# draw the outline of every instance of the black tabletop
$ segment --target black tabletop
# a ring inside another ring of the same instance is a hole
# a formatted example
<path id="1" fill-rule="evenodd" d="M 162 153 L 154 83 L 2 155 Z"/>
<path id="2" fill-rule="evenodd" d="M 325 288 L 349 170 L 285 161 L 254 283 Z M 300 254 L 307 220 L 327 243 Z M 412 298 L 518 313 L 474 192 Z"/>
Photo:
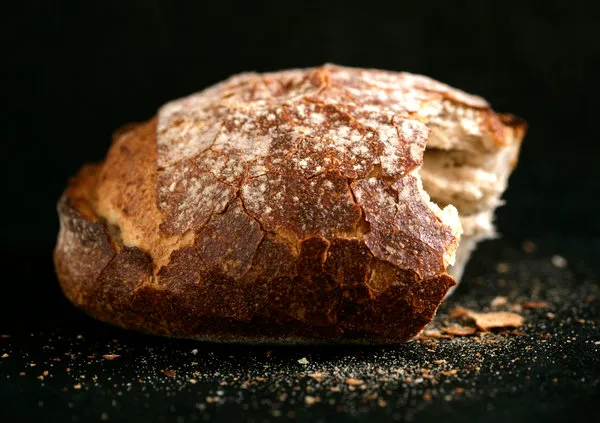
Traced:
<path id="1" fill-rule="evenodd" d="M 4 309 L 0 327 L 0 375 L 1 421 L 145 421 L 149 422 L 240 421 L 264 422 L 285 420 L 312 421 L 460 421 L 527 421 L 541 418 L 552 421 L 591 415 L 600 393 L 600 291 L 596 258 L 600 252 L 598 241 L 566 238 L 559 240 L 535 239 L 536 248 L 502 239 L 483 244 L 472 259 L 462 285 L 442 306 L 432 327 L 439 328 L 449 323 L 448 312 L 460 305 L 477 311 L 510 310 L 526 318 L 523 327 L 461 337 L 423 337 L 403 345 L 356 347 L 223 345 L 154 337 L 129 332 L 94 321 L 74 308 L 62 297 L 49 262 L 47 270 L 31 265 L 19 283 L 31 283 L 33 278 L 44 278 L 45 286 L 35 305 L 38 310 L 35 320 L 19 314 L 19 301 Z"/>

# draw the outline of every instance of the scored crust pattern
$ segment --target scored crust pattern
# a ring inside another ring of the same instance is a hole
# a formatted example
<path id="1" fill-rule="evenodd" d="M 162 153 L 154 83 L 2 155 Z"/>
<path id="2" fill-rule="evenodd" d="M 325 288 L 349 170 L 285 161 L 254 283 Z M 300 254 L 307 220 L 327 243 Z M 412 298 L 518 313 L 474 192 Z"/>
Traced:
<path id="1" fill-rule="evenodd" d="M 60 202 L 61 230 L 54 260 L 63 289 L 71 300 L 97 318 L 123 326 L 157 334 L 215 340 L 268 341 L 304 341 L 325 340 L 393 342 L 413 337 L 430 319 L 454 281 L 444 272 L 453 259 L 461 229 L 452 206 L 443 211 L 431 204 L 421 188 L 418 173 L 430 131 L 425 107 L 431 108 L 449 101 L 494 115 L 485 101 L 422 76 L 326 65 L 318 68 L 261 74 L 243 73 L 191 96 L 168 103 L 160 109 L 156 119 L 117 134 L 109 155 L 90 183 L 77 176 Z M 91 271 L 77 261 L 99 254 L 104 260 Z M 495 119 L 481 131 L 499 132 Z M 101 244 L 101 254 L 88 252 L 92 244 Z M 82 203 L 96 212 L 97 217 L 83 212 Z M 85 258 L 75 252 L 85 246 Z M 111 236 L 118 227 L 120 240 Z"/>

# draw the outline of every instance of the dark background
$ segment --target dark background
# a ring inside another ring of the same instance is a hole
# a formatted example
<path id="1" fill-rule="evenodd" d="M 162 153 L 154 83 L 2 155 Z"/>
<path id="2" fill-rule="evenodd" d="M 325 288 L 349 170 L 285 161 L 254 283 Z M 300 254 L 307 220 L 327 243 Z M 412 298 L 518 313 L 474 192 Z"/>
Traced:
<path id="1" fill-rule="evenodd" d="M 509 205 L 498 211 L 498 226 L 509 245 L 517 245 L 524 239 L 551 239 L 553 245 L 600 245 L 600 225 L 595 206 L 600 189 L 600 144 L 598 126 L 599 13 L 593 1 L 529 2 L 368 1 L 357 4 L 347 1 L 210 2 L 142 1 L 125 0 L 112 2 L 23 1 L 3 6 L 0 16 L 0 70 L 2 89 L 0 176 L 2 187 L 2 233 L 0 251 L 5 272 L 0 300 L 0 329 L 28 328 L 41 318 L 49 321 L 74 314 L 61 296 L 52 268 L 51 254 L 59 227 L 55 205 L 68 180 L 84 162 L 101 161 L 110 143 L 111 133 L 125 123 L 149 119 L 164 102 L 197 91 L 232 74 L 249 70 L 264 71 L 330 63 L 422 73 L 487 99 L 497 111 L 515 113 L 530 123 L 520 161 L 505 197 Z"/>

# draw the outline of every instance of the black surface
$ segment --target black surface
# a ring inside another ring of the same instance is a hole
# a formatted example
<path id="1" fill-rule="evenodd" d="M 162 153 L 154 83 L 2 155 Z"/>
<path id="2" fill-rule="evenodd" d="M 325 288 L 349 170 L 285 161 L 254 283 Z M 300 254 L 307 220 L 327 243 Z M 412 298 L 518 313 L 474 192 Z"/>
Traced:
<path id="1" fill-rule="evenodd" d="M 94 321 L 71 307 L 54 284 L 48 284 L 36 306 L 43 321 L 7 314 L 0 325 L 0 333 L 11 337 L 0 339 L 0 354 L 9 354 L 0 360 L 0 392 L 2 421 L 178 421 L 278 421 L 294 419 L 300 421 L 466 421 L 564 421 L 565 417 L 584 418 L 594 415 L 600 387 L 600 288 L 597 278 L 599 242 L 578 237 L 557 243 L 547 239 L 537 239 L 538 251 L 528 255 L 506 239 L 486 243 L 475 255 L 461 288 L 442 306 L 436 325 L 447 320 L 448 311 L 458 305 L 486 311 L 495 296 L 508 296 L 509 306 L 520 305 L 527 301 L 548 301 L 546 309 L 520 311 L 526 320 L 518 335 L 510 331 L 454 339 L 418 340 L 404 345 L 380 347 L 293 347 L 224 345 L 158 338 L 131 333 Z M 566 258 L 568 265 L 561 269 L 551 263 L 551 257 L 559 252 Z M 363 379 L 364 385 L 351 390 L 347 378 Z M 317 371 L 327 374 L 320 382 L 309 376 Z M 428 368 L 433 380 L 422 379 L 422 368 Z M 497 274 L 497 263 L 506 263 L 505 273 Z M 307 396 L 317 398 L 319 402 L 307 406 Z M 104 354 L 119 354 L 113 361 L 102 358 Z M 440 374 L 457 368 L 457 375 Z M 304 357 L 308 364 L 298 363 Z"/>
<path id="2" fill-rule="evenodd" d="M 292 411 L 300 421 L 354 420 L 501 421 L 562 420 L 589 417 L 600 392 L 598 330 L 599 302 L 585 300 L 599 291 L 600 225 L 595 204 L 600 190 L 597 161 L 600 154 L 596 117 L 600 95 L 597 73 L 600 50 L 597 34 L 598 2 L 588 1 L 419 2 L 415 1 L 365 2 L 336 1 L 318 2 L 185 2 L 124 0 L 115 2 L 22 1 L 3 6 L 0 22 L 2 100 L 0 171 L 2 206 L 0 332 L 11 338 L 0 338 L 0 367 L 0 422 L 21 421 L 129 421 L 282 420 Z M 480 311 L 494 296 L 509 294 L 516 303 L 547 296 L 557 317 L 549 321 L 544 310 L 523 312 L 530 327 L 521 329 L 525 336 L 495 334 L 496 348 L 464 339 L 440 342 L 434 353 L 421 341 L 393 348 L 264 348 L 202 344 L 135 335 L 95 322 L 78 312 L 61 295 L 50 258 L 59 225 L 54 206 L 68 179 L 85 162 L 102 160 L 110 143 L 110 134 L 124 123 L 148 119 L 163 102 L 196 91 L 237 72 L 314 65 L 325 62 L 423 73 L 488 99 L 497 111 L 513 112 L 530 122 L 520 161 L 505 198 L 509 204 L 498 212 L 498 227 L 506 238 L 484 245 L 470 265 L 464 283 L 443 310 L 463 303 Z M 409 382 L 391 369 L 416 370 L 442 357 L 458 368 L 479 365 L 480 371 L 462 371 L 455 377 L 435 376 L 439 384 Z M 367 380 L 368 390 L 332 392 L 326 388 L 336 384 L 334 366 L 343 374 Z M 296 379 L 323 366 L 331 373 L 320 388 L 312 378 Z M 531 256 L 520 251 L 521 241 L 533 237 L 540 250 Z M 549 260 L 554 253 L 567 257 L 567 269 L 553 267 Z M 122 356 L 114 361 L 84 358 L 116 351 Z M 263 376 L 268 380 L 242 390 L 241 381 Z M 503 260 L 517 273 L 499 275 L 494 271 Z M 306 394 L 323 398 L 310 407 L 305 404 Z M 164 376 L 159 370 L 177 370 L 176 377 Z M 195 370 L 201 373 L 196 384 L 188 383 Z M 310 362 L 305 367 L 296 361 L 304 356 Z M 464 387 L 464 394 L 453 395 L 455 387 Z M 206 396 L 223 398 L 207 404 Z M 377 392 L 379 399 L 362 400 Z M 35 377 L 50 372 L 42 381 Z"/>

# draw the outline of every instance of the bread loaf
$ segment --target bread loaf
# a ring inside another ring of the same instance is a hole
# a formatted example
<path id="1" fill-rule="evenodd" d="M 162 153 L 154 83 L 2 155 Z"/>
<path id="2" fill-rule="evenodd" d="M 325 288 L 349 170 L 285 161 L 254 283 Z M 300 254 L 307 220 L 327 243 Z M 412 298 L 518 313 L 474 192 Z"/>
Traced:
<path id="1" fill-rule="evenodd" d="M 114 325 L 160 335 L 216 341 L 253 342 L 336 342 L 389 343 L 411 339 L 434 317 L 437 307 L 457 281 L 476 242 L 494 235 L 492 218 L 517 157 L 526 124 L 516 117 L 495 113 L 484 100 L 420 75 L 325 65 L 319 68 L 241 74 L 193 95 L 165 104 L 154 119 L 118 130 L 104 163 L 84 166 L 70 182 L 58 205 L 60 230 L 54 256 L 57 275 L 66 296 L 89 315 Z"/>

